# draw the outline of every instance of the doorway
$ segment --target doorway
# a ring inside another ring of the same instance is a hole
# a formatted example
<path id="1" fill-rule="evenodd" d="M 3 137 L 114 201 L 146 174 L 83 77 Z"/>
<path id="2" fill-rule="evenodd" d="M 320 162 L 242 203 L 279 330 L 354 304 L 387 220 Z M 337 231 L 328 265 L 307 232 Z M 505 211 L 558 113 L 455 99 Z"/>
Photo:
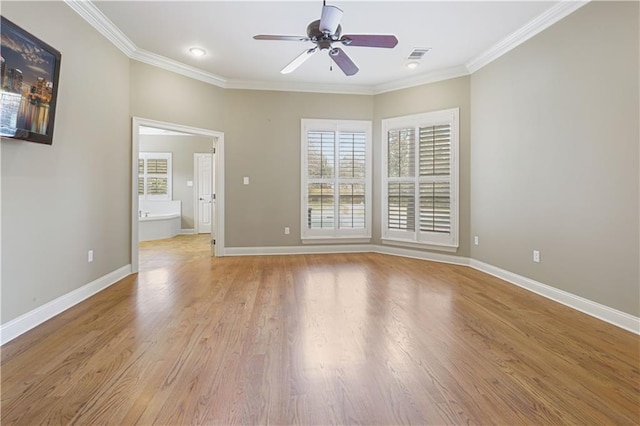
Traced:
<path id="1" fill-rule="evenodd" d="M 209 170 L 208 174 L 210 181 L 208 188 L 202 188 L 210 190 L 209 202 L 198 205 L 200 192 L 194 192 L 207 185 L 199 182 L 195 174 L 193 184 L 194 195 L 198 194 L 196 204 L 189 207 L 197 210 L 198 222 L 201 216 L 209 219 L 209 227 L 202 227 L 203 232 L 209 235 L 210 250 L 211 256 L 223 256 L 224 250 L 224 133 L 207 129 L 198 128 L 172 123 L 134 117 L 132 128 L 132 196 L 131 237 L 131 265 L 133 273 L 139 271 L 139 246 L 140 238 L 139 234 L 140 198 L 139 191 L 140 185 L 138 161 L 141 143 L 141 135 L 143 130 L 154 129 L 161 133 L 168 132 L 204 137 L 210 140 L 210 154 L 206 154 L 209 160 Z M 193 223 L 194 233 L 200 233 L 200 223 Z M 202 173 L 202 179 L 208 179 L 206 170 Z M 202 168 L 206 169 L 206 165 L 201 164 Z M 207 194 L 203 194 L 205 199 Z"/>

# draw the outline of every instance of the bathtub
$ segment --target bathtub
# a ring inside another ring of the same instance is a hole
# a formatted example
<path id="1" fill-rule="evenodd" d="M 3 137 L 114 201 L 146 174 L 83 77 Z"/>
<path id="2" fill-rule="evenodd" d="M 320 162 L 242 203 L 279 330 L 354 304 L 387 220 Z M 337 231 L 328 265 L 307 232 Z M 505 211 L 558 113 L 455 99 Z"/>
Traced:
<path id="1" fill-rule="evenodd" d="M 170 238 L 179 234 L 181 229 L 181 201 L 154 201 L 140 200 L 139 205 L 139 241 L 146 241 Z"/>

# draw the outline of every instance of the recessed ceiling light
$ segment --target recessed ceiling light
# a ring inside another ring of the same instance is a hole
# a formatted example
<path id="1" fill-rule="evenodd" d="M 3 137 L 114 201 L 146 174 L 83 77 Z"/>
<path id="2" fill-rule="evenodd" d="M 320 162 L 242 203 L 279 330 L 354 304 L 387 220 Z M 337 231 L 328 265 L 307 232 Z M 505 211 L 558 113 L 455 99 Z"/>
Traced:
<path id="1" fill-rule="evenodd" d="M 193 47 L 189 49 L 189 52 L 193 55 L 198 57 L 206 54 L 206 52 L 204 49 L 195 47 Z"/>
<path id="2" fill-rule="evenodd" d="M 416 61 L 411 61 L 406 64 L 406 66 L 407 68 L 412 69 L 412 70 L 417 68 L 419 65 L 420 64 Z"/>

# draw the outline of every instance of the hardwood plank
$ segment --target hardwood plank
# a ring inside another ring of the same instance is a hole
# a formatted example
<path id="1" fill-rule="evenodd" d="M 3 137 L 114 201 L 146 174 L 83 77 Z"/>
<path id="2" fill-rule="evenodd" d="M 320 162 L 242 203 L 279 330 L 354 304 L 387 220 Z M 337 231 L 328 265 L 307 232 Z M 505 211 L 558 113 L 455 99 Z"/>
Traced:
<path id="1" fill-rule="evenodd" d="M 173 249 L 167 241 L 146 246 L 140 256 L 149 256 L 140 273 L 122 281 L 2 347 L 1 424 L 75 423 L 84 424 L 417 424 L 640 424 L 640 339 L 634 335 L 470 268 L 375 254 L 320 255 L 220 258 L 203 257 L 202 237 L 182 238 Z M 166 263 L 153 256 L 163 249 Z"/>

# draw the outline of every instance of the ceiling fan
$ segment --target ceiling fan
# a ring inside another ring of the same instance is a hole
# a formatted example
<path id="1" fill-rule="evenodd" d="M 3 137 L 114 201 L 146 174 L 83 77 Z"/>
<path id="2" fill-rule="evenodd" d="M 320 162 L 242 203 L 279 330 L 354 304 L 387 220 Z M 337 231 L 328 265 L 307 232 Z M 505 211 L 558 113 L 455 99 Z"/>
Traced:
<path id="1" fill-rule="evenodd" d="M 313 21 L 307 27 L 307 36 L 261 35 L 256 35 L 252 38 L 259 40 L 275 40 L 312 42 L 315 46 L 304 51 L 280 71 L 284 74 L 288 74 L 295 70 L 319 50 L 328 50 L 329 56 L 348 77 L 355 74 L 360 70 L 356 65 L 340 47 L 334 47 L 332 43 L 340 43 L 345 46 L 355 46 L 385 48 L 394 48 L 398 42 L 397 38 L 393 35 L 358 34 L 342 35 L 342 29 L 340 23 L 343 14 L 342 10 L 335 6 L 328 6 L 324 0 L 320 20 Z"/>

